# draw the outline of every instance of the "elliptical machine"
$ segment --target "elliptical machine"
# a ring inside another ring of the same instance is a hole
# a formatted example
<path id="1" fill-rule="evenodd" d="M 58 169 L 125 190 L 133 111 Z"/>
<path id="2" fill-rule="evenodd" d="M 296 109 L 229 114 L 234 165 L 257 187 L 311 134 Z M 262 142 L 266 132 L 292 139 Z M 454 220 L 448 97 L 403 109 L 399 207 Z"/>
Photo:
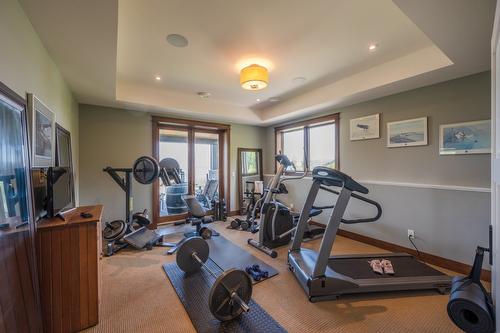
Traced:
<path id="1" fill-rule="evenodd" d="M 264 189 L 264 193 L 260 200 L 254 205 L 260 208 L 260 221 L 259 226 L 252 229 L 253 233 L 259 233 L 259 240 L 248 239 L 248 244 L 267 254 L 273 258 L 277 258 L 277 252 L 273 249 L 288 244 L 292 238 L 293 232 L 298 221 L 299 215 L 291 212 L 290 208 L 277 200 L 275 195 L 282 194 L 287 194 L 288 192 L 283 182 L 286 181 L 303 179 L 307 173 L 307 169 L 300 176 L 294 177 L 283 177 L 284 172 L 290 168 L 295 169 L 295 167 L 288 157 L 282 154 L 279 154 L 274 157 L 278 164 L 278 168 L 276 173 L 271 180 L 267 189 Z M 308 228 L 307 235 L 311 238 L 322 235 L 324 228 Z M 322 213 L 322 208 L 312 208 L 309 214 L 309 219 Z M 256 212 L 255 208 L 252 215 L 254 219 Z"/>

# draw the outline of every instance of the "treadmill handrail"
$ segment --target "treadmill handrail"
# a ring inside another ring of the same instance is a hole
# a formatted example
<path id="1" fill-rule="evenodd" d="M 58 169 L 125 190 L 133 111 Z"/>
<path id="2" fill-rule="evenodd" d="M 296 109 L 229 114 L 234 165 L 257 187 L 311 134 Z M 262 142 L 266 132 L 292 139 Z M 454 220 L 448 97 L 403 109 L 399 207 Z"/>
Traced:
<path id="1" fill-rule="evenodd" d="M 363 194 L 368 194 L 369 190 L 365 187 L 357 182 L 346 174 L 337 170 L 327 167 L 322 166 L 314 167 L 312 174 L 313 180 L 317 180 L 321 182 L 322 185 L 344 187 L 348 189 L 353 192 L 359 192 Z"/>
<path id="2" fill-rule="evenodd" d="M 378 213 L 373 217 L 369 218 L 349 219 L 342 218 L 340 222 L 347 224 L 353 224 L 362 223 L 375 222 L 381 217 L 382 213 L 382 209 L 379 203 L 375 201 L 362 196 L 355 193 L 351 193 L 351 197 L 367 203 L 371 205 L 376 207 Z M 340 192 L 329 188 L 323 185 L 320 185 L 320 189 L 334 194 L 339 195 Z M 333 208 L 336 206 L 332 205 L 333 206 L 316 207 L 314 208 L 327 209 Z"/>

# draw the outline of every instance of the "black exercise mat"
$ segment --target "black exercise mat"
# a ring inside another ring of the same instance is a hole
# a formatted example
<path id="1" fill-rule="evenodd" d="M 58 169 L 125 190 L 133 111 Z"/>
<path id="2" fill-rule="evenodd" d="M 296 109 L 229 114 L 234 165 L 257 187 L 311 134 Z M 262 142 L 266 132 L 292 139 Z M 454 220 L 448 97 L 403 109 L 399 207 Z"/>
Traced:
<path id="1" fill-rule="evenodd" d="M 233 268 L 244 270 L 247 267 L 256 264 L 260 266 L 261 270 L 268 271 L 269 275 L 268 279 L 280 273 L 276 269 L 262 261 L 240 247 L 236 245 L 222 236 L 213 237 L 207 241 L 210 249 L 210 258 L 223 270 L 227 270 Z M 260 281 L 252 281 L 255 284 L 266 280 L 264 279 Z"/>
<path id="2" fill-rule="evenodd" d="M 210 289 L 215 280 L 203 267 L 200 271 L 192 274 L 186 274 L 174 263 L 168 263 L 163 265 L 164 270 L 186 310 L 197 332 L 204 333 L 221 332 L 219 333 L 242 332 L 253 332 L 279 333 L 287 331 L 279 324 L 263 309 L 258 304 L 252 300 L 249 302 L 250 311 L 231 321 L 225 322 L 221 322 L 214 318 L 209 309 L 208 300 Z M 221 274 L 222 270 L 214 263 L 209 259 L 206 264 L 212 270 L 217 274 Z"/>
<path id="3" fill-rule="evenodd" d="M 329 267 L 338 273 L 357 279 L 367 279 L 374 278 L 381 279 L 399 277 L 430 276 L 444 276 L 445 274 L 419 261 L 414 257 L 410 256 L 392 257 L 389 254 L 388 258 L 392 263 L 395 273 L 394 275 L 389 275 L 387 274 L 381 275 L 374 273 L 369 264 L 370 258 L 365 257 L 359 258 L 336 258 L 333 260 L 329 260 L 328 265 Z M 378 257 L 375 259 L 383 259 Z"/>

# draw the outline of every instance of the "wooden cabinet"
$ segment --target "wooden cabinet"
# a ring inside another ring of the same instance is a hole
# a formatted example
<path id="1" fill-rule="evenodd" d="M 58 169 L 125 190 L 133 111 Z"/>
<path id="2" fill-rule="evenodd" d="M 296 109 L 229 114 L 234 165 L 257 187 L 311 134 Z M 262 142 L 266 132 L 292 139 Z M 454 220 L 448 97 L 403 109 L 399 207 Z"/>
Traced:
<path id="1" fill-rule="evenodd" d="M 102 206 L 86 206 L 77 208 L 65 214 L 65 221 L 59 218 L 46 219 L 40 222 L 37 227 L 36 238 L 39 284 L 43 326 L 45 332 L 76 332 L 97 324 L 99 320 L 100 258 L 100 243 Z M 79 216 L 83 212 L 91 213 L 93 217 L 85 219 Z"/>
<path id="2" fill-rule="evenodd" d="M 17 225 L 22 225 L 22 220 L 15 218 L 8 218 L 6 221 L 12 226 L 7 230 L 0 230 L 0 333 L 15 332 L 41 332 L 41 323 L 37 295 L 36 283 L 35 283 L 33 241 L 32 234 L 27 225 L 20 228 L 16 228 Z"/>

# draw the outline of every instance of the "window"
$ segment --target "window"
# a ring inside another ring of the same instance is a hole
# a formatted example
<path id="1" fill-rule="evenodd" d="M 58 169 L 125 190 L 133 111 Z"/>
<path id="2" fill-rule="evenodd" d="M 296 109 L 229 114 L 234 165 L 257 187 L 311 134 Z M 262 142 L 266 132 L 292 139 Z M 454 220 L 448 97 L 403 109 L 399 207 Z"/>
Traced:
<path id="1" fill-rule="evenodd" d="M 243 151 L 241 156 L 242 160 L 242 176 L 250 176 L 257 175 L 258 171 L 258 156 L 256 151 Z"/>
<path id="2" fill-rule="evenodd" d="M 295 129 L 291 130 L 282 132 L 282 153 L 286 155 L 294 164 L 297 171 L 304 171 L 305 166 L 304 151 L 304 129 Z"/>
<path id="3" fill-rule="evenodd" d="M 228 190 L 226 181 L 229 168 L 228 160 L 229 125 L 197 121 L 177 119 L 162 117 L 153 117 L 153 157 L 160 161 L 166 158 L 173 158 L 179 163 L 180 183 L 167 186 L 158 181 L 153 183 L 153 224 L 175 221 L 185 218 L 187 214 L 187 208 L 181 196 L 187 194 L 195 195 L 197 200 L 209 211 L 212 207 L 212 199 L 221 199 L 225 198 L 227 203 L 229 199 L 225 195 Z"/>
<path id="4" fill-rule="evenodd" d="M 276 153 L 281 153 L 286 155 L 294 164 L 297 172 L 310 171 L 318 166 L 326 166 L 332 168 L 338 168 L 339 164 L 338 119 L 338 114 L 334 114 L 326 116 L 283 126 L 275 128 L 276 138 Z"/>

